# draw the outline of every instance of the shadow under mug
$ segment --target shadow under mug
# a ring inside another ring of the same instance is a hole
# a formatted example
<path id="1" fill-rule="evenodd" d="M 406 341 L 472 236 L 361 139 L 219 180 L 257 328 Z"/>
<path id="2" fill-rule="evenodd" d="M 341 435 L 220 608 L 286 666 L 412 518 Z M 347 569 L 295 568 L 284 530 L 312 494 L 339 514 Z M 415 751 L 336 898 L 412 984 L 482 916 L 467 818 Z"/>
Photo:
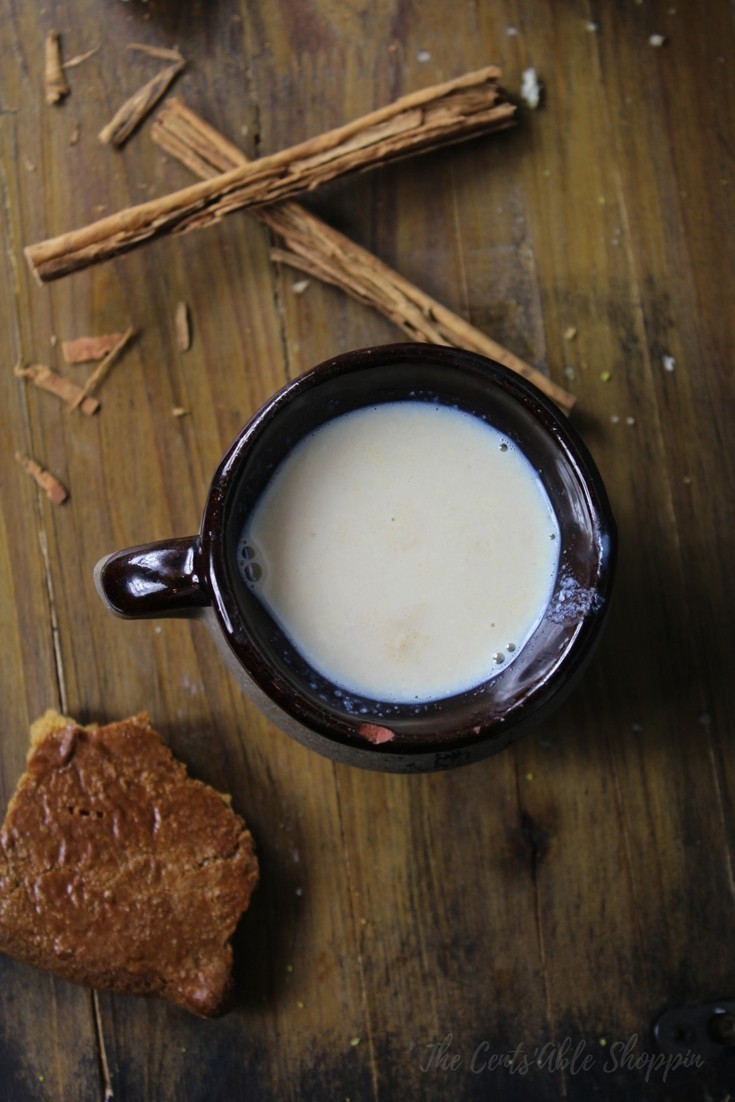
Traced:
<path id="1" fill-rule="evenodd" d="M 199 534 L 128 549 L 106 557 L 95 567 L 95 584 L 108 609 L 125 618 L 204 617 L 230 669 L 257 707 L 282 731 L 335 761 L 391 772 L 427 771 L 470 763 L 504 748 L 560 704 L 581 673 L 597 641 L 609 603 L 616 557 L 617 531 L 602 480 L 586 448 L 564 415 L 530 383 L 495 362 L 457 349 L 420 344 L 397 344 L 348 352 L 311 369 L 278 391 L 240 432 L 213 477 Z M 279 464 L 300 440 L 331 419 L 362 407 L 404 400 L 423 401 L 456 407 L 488 422 L 514 442 L 536 468 L 556 515 L 560 532 L 560 562 L 550 603 L 531 637 L 510 664 L 470 690 L 451 697 L 418 704 L 396 704 L 363 697 L 336 686 L 309 665 L 243 580 L 237 565 L 237 547 L 246 520 Z"/>

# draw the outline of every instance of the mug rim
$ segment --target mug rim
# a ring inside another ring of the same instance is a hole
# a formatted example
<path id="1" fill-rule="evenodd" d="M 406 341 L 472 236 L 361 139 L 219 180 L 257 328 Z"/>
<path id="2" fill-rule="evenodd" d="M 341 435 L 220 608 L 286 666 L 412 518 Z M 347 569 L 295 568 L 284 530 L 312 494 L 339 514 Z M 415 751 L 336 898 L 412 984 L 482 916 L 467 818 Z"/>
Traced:
<path id="1" fill-rule="evenodd" d="M 500 364 L 476 353 L 450 347 L 420 343 L 397 343 L 350 350 L 321 362 L 284 384 L 244 425 L 221 461 L 211 481 L 200 532 L 201 563 L 215 618 L 233 656 L 261 691 L 293 720 L 333 748 L 343 747 L 349 760 L 351 752 L 387 760 L 400 756 L 421 758 L 427 754 L 449 756 L 449 764 L 491 754 L 523 734 L 527 718 L 540 718 L 557 705 L 559 694 L 571 690 L 592 652 L 607 614 L 617 560 L 617 529 L 609 499 L 599 471 L 587 447 L 565 414 L 528 380 Z M 597 571 L 593 588 L 596 599 L 583 614 L 558 663 L 501 719 L 453 734 L 415 736 L 392 732 L 393 738 L 380 745 L 371 745 L 360 732 L 360 718 L 346 716 L 339 729 L 325 721 L 326 712 L 318 714 L 298 688 L 275 677 L 251 638 L 228 574 L 226 538 L 228 508 L 246 452 L 284 407 L 303 394 L 329 380 L 375 367 L 418 362 L 438 364 L 479 375 L 523 406 L 563 452 L 585 494 L 599 531 Z M 327 746 L 323 752 L 335 756 Z"/>

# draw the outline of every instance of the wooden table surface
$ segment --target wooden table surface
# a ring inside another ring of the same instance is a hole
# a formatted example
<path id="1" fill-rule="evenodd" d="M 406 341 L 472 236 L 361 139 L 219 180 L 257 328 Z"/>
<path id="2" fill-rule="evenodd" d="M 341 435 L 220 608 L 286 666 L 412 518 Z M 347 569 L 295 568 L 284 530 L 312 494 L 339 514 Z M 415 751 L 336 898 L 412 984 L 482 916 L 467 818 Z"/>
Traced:
<path id="1" fill-rule="evenodd" d="M 219 1021 L 201 1021 L 161 1002 L 92 994 L 4 957 L 0 959 L 0 1096 L 4 1100 L 225 1100 L 726 1099 L 735 1088 L 729 1053 L 698 1068 L 661 1069 L 652 1025 L 666 1008 L 734 996 L 733 525 L 733 372 L 734 20 L 728 0 L 554 0 L 252 0 L 48 1 L 44 6 L 0 2 L 0 333 L 1 795 L 4 808 L 24 767 L 29 722 L 52 705 L 91 723 L 146 711 L 193 775 L 229 791 L 257 837 L 263 880 L 236 937 L 237 1008 Z M 35 285 L 22 247 L 191 182 L 186 170 L 160 154 L 145 124 L 119 152 L 99 143 L 97 133 L 120 103 L 162 65 L 126 48 L 131 41 L 180 49 L 189 62 L 175 93 L 252 156 L 276 151 L 430 84 L 497 61 L 510 94 L 518 95 L 524 68 L 535 66 L 545 90 L 539 110 L 521 109 L 517 128 L 335 183 L 309 197 L 307 206 L 578 396 L 574 417 L 607 482 L 622 537 L 616 600 L 604 639 L 586 678 L 553 720 L 489 761 L 441 774 L 393 777 L 335 765 L 293 743 L 263 720 L 231 681 L 204 626 L 180 621 L 123 623 L 105 612 L 91 580 L 97 558 L 123 546 L 196 531 L 211 473 L 240 426 L 285 380 L 341 350 L 402 339 L 385 319 L 334 290 L 272 263 L 269 232 L 246 213 L 47 286 Z M 67 415 L 59 401 L 13 376 L 16 361 L 46 363 L 82 381 L 88 368 L 63 367 L 60 340 L 133 325 L 138 336 L 104 383 L 96 416 Z M 97 52 L 66 72 L 71 94 L 55 107 L 43 99 L 43 42 L 50 29 L 61 31 L 64 57 Z M 70 500 L 55 508 L 12 460 L 15 450 L 30 453 L 69 486 Z M 173 314 L 180 299 L 191 307 L 193 347 L 177 352 Z"/>

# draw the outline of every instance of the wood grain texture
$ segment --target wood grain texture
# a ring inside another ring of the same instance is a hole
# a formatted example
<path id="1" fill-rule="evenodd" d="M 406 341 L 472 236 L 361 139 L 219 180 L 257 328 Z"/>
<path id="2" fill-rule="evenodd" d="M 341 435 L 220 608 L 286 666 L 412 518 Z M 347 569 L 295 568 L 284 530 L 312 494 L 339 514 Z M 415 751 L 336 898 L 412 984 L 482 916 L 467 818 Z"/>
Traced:
<path id="1" fill-rule="evenodd" d="M 17 1102 L 102 1099 L 107 1078 L 115 1100 L 457 1100 L 724 1100 L 735 1084 L 732 1059 L 669 1074 L 615 1065 L 613 1045 L 637 1035 L 636 1054 L 657 1053 L 651 1026 L 663 1008 L 735 995 L 733 957 L 735 802 L 732 564 L 735 527 L 733 241 L 733 11 L 727 0 L 689 4 L 522 0 L 447 5 L 438 0 L 259 0 L 219 3 L 50 1 L 43 7 L 0 0 L 0 320 L 5 352 L 0 378 L 0 698 L 3 704 L 0 787 L 4 807 L 24 766 L 28 722 L 52 705 L 88 723 L 146 710 L 193 775 L 231 792 L 258 841 L 264 879 L 236 938 L 237 1009 L 218 1023 L 202 1023 L 158 1002 L 92 995 L 0 958 L 0 1096 Z M 150 78 L 152 61 L 125 48 L 129 41 L 179 49 L 188 60 L 176 93 L 254 158 L 281 150 L 429 84 L 496 62 L 512 95 L 531 64 L 545 85 L 542 108 L 522 111 L 516 130 L 328 185 L 306 201 L 318 215 L 578 396 L 574 416 L 608 483 L 622 538 L 617 594 L 607 633 L 586 678 L 556 717 L 495 760 L 429 777 L 382 776 L 332 765 L 276 732 L 239 693 L 199 623 L 121 623 L 104 612 L 90 575 L 99 556 L 128 545 L 195 531 L 214 466 L 244 421 L 288 378 L 343 349 L 400 339 L 388 321 L 315 280 L 297 294 L 297 274 L 271 264 L 269 232 L 244 215 L 39 289 L 23 261 L 23 245 L 190 183 L 188 174 L 154 148 L 148 120 L 120 152 L 102 147 L 96 136 L 121 101 Z M 58 400 L 13 375 L 15 363 L 45 363 L 82 385 L 90 367 L 63 365 L 61 340 L 128 329 L 139 334 L 98 392 L 101 408 L 93 417 L 69 417 Z M 59 30 L 66 58 L 100 49 L 66 74 L 70 95 L 49 107 L 44 96 L 44 41 Z M 70 487 L 70 500 L 56 510 L 13 461 L 15 450 L 32 455 Z M 190 306 L 192 344 L 186 354 L 176 350 L 175 311 L 179 300 Z M 592 1061 L 585 1070 L 553 1063 L 566 1039 Z M 498 1066 L 498 1055 L 528 1055 L 526 1074 Z"/>

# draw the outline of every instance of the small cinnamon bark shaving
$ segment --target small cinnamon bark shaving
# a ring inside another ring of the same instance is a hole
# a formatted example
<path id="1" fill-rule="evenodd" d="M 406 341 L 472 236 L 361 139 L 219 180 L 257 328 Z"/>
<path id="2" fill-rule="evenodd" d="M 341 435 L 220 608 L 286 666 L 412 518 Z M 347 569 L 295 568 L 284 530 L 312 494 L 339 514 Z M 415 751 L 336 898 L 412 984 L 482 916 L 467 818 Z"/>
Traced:
<path id="1" fill-rule="evenodd" d="M 129 43 L 127 47 L 130 50 L 140 52 L 152 57 L 173 62 L 182 62 L 183 59 L 178 49 L 173 49 L 161 47 L 157 47 L 141 43 Z"/>
<path id="2" fill-rule="evenodd" d="M 122 336 L 118 342 L 99 363 L 89 376 L 80 391 L 79 395 L 68 406 L 69 413 L 74 411 L 93 390 L 100 386 L 115 361 L 132 338 L 135 332 L 131 326 Z"/>
<path id="3" fill-rule="evenodd" d="M 121 340 L 123 333 L 116 332 L 107 334 L 85 336 L 62 342 L 62 354 L 67 364 L 77 364 L 100 360 Z"/>
<path id="4" fill-rule="evenodd" d="M 179 301 L 176 307 L 175 318 L 176 341 L 178 350 L 181 352 L 189 351 L 191 344 L 191 330 L 189 310 L 187 303 L 183 301 Z"/>
<path id="5" fill-rule="evenodd" d="M 46 365 L 36 364 L 24 368 L 19 364 L 13 369 L 16 377 L 29 379 L 36 387 L 52 394 L 68 404 L 77 400 L 82 392 L 82 388 L 72 380 L 57 373 Z M 92 416 L 99 408 L 100 403 L 95 397 L 87 396 L 80 401 L 80 408 L 85 415 Z"/>
<path id="6" fill-rule="evenodd" d="M 292 200 L 254 209 L 255 215 L 288 244 L 288 250 L 273 250 L 272 257 L 338 287 L 359 301 L 380 311 L 413 340 L 454 346 L 477 352 L 501 363 L 531 381 L 567 412 L 573 407 L 574 396 L 550 380 L 513 353 L 432 298 L 370 253 Z M 207 178 L 247 162 L 246 155 L 176 98 L 167 102 L 155 118 L 152 137 L 165 151 L 179 160 L 197 175 Z"/>
<path id="7" fill-rule="evenodd" d="M 61 39 L 58 31 L 50 31 L 45 40 L 45 58 L 44 81 L 46 101 L 49 105 L 55 104 L 70 94 L 70 89 L 63 72 L 61 56 Z"/>
<path id="8" fill-rule="evenodd" d="M 237 209 L 280 201 L 349 173 L 357 172 L 513 125 L 516 107 L 506 100 L 498 84 L 499 70 L 493 66 L 405 96 L 383 108 L 305 142 L 171 194 L 134 206 L 74 231 L 27 247 L 25 255 L 38 282 L 45 282 L 126 253 L 154 239 L 211 225 Z"/>
<path id="9" fill-rule="evenodd" d="M 60 505 L 66 501 L 69 495 L 67 490 L 57 478 L 30 457 L 20 452 L 15 452 L 15 459 L 27 474 L 31 476 L 39 487 L 43 489 L 53 504 Z"/>
<path id="10" fill-rule="evenodd" d="M 99 133 L 99 139 L 103 142 L 119 147 L 123 144 L 163 96 L 175 78 L 185 65 L 185 60 L 178 54 L 178 59 L 172 65 L 161 71 L 123 103 L 111 120 Z"/>
<path id="11" fill-rule="evenodd" d="M 100 47 L 97 46 L 79 55 L 76 55 L 68 60 L 63 62 L 62 69 L 65 70 L 76 67 L 84 62 L 93 56 L 98 52 Z"/>

